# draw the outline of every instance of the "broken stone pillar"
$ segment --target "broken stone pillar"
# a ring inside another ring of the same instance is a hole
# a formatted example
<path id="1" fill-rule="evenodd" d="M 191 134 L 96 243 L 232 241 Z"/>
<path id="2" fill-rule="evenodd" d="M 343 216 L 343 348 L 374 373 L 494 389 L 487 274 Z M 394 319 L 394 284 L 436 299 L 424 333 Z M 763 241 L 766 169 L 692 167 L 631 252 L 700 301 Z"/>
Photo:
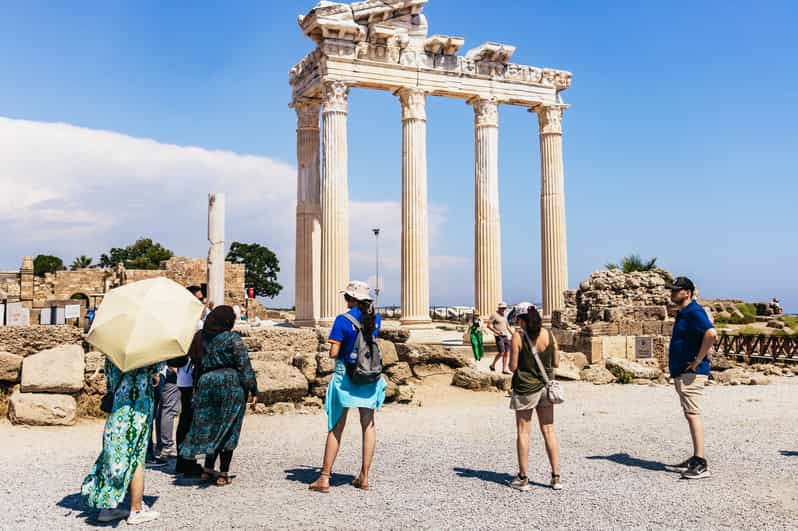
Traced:
<path id="1" fill-rule="evenodd" d="M 225 263 L 224 244 L 225 206 L 223 193 L 210 193 L 208 197 L 208 238 L 210 246 L 208 256 L 208 300 L 217 306 L 225 304 L 225 289 L 224 285 L 225 277 Z"/>

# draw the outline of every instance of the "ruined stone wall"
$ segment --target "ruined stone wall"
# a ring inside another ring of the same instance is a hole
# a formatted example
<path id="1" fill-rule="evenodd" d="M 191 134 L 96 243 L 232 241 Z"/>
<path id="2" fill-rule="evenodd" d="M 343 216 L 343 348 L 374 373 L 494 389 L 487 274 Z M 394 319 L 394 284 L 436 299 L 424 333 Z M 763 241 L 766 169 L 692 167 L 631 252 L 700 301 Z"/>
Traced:
<path id="1" fill-rule="evenodd" d="M 184 286 L 207 284 L 207 260 L 203 258 L 174 257 L 161 264 L 162 269 L 166 271 L 167 277 Z M 244 292 L 245 284 L 245 266 L 240 264 L 233 264 L 226 261 L 225 266 L 225 304 L 244 306 L 245 298 Z"/>

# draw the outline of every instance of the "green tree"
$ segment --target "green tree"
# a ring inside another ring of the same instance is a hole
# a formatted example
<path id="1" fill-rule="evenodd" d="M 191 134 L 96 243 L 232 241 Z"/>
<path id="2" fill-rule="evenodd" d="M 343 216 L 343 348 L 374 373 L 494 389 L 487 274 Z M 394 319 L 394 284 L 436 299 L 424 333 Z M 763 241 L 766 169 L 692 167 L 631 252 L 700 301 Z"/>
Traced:
<path id="1" fill-rule="evenodd" d="M 83 269 L 88 268 L 92 265 L 93 259 L 85 255 L 82 255 L 74 259 L 70 267 L 71 270 Z"/>
<path id="2" fill-rule="evenodd" d="M 607 269 L 613 270 L 615 269 L 619 269 L 626 273 L 651 271 L 656 269 L 657 257 L 647 260 L 643 260 L 639 254 L 635 253 L 621 259 L 620 264 L 610 263 L 606 264 Z"/>
<path id="3" fill-rule="evenodd" d="M 159 269 L 161 262 L 170 259 L 174 254 L 171 250 L 165 248 L 158 243 L 149 238 L 141 238 L 125 248 L 112 248 L 108 254 L 102 254 L 100 258 L 100 266 L 108 268 L 113 267 L 122 262 L 127 269 Z"/>
<path id="4" fill-rule="evenodd" d="M 246 277 L 245 282 L 247 287 L 254 287 L 255 295 L 272 298 L 278 295 L 283 287 L 277 281 L 277 274 L 280 270 L 279 261 L 276 255 L 266 247 L 256 243 L 248 244 L 237 242 L 233 242 L 225 260 L 235 263 L 246 265 Z"/>
<path id="5" fill-rule="evenodd" d="M 34 275 L 42 277 L 47 273 L 55 273 L 56 271 L 65 270 L 64 264 L 61 258 L 50 255 L 37 255 L 34 260 Z"/>

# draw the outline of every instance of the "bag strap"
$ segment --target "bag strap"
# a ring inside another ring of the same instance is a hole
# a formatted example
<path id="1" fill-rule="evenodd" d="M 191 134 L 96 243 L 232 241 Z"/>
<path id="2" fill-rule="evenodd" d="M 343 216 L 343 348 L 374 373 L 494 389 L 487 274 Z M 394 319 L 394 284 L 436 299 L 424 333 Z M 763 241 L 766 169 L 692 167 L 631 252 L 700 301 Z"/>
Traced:
<path id="1" fill-rule="evenodd" d="M 522 329 L 521 331 L 525 338 L 528 347 L 532 353 L 542 377 L 545 385 L 548 386 L 550 382 L 547 373 L 543 364 L 539 357 L 529 336 L 526 331 Z"/>
<path id="2" fill-rule="evenodd" d="M 362 326 L 360 322 L 352 315 L 348 313 L 345 313 L 341 315 L 343 315 L 345 319 L 347 319 L 358 331 L 362 331 Z"/>

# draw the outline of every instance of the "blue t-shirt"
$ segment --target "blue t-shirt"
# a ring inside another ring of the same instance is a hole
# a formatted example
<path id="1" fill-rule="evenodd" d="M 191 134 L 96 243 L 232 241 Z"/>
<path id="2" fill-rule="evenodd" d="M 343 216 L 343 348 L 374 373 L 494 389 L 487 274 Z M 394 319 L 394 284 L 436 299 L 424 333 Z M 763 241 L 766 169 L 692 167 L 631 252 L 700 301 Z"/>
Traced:
<path id="1" fill-rule="evenodd" d="M 714 327 L 703 308 L 694 300 L 689 305 L 677 313 L 669 349 L 669 369 L 671 376 L 675 378 L 685 372 L 687 365 L 695 361 L 700 349 L 705 332 Z M 710 371 L 710 363 L 709 356 L 706 356 L 696 369 L 696 374 L 709 375 Z"/>
<path id="2" fill-rule="evenodd" d="M 357 359 L 357 353 L 354 353 L 354 347 L 357 336 L 357 330 L 353 324 L 343 315 L 338 315 L 335 320 L 329 336 L 329 341 L 341 344 L 338 356 L 338 358 L 347 363 L 356 363 Z M 361 320 L 361 312 L 359 308 L 355 307 L 347 312 L 359 321 Z M 381 323 L 381 319 L 379 314 L 375 315 L 376 324 L 374 334 L 375 339 L 377 337 Z"/>

